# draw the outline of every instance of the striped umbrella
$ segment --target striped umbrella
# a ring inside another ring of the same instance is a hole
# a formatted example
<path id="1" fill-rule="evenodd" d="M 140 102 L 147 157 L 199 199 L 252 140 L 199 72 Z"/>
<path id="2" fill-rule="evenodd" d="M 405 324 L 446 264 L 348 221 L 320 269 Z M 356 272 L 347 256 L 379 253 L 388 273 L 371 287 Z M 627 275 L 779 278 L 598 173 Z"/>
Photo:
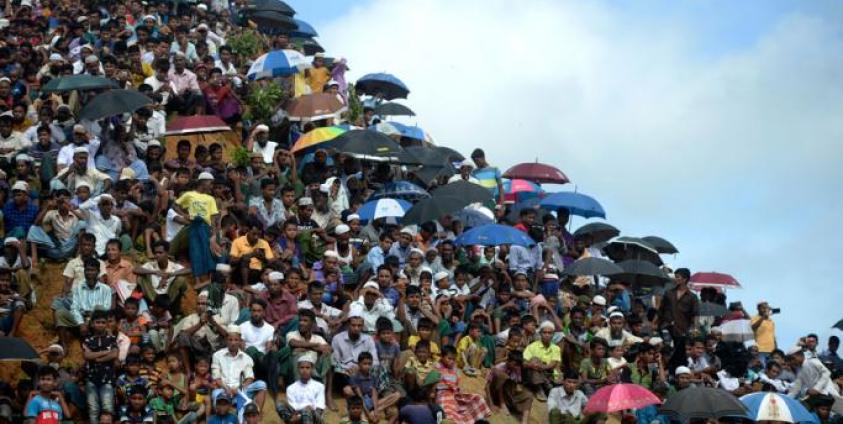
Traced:
<path id="1" fill-rule="evenodd" d="M 773 421 L 793 423 L 818 423 L 818 419 L 801 404 L 798 400 L 772 392 L 759 392 L 741 396 L 740 401 L 748 408 L 750 418 L 756 421 Z"/>
<path id="2" fill-rule="evenodd" d="M 412 207 L 412 203 L 405 200 L 386 198 L 375 199 L 362 205 L 358 211 L 361 221 L 369 221 L 376 219 L 390 217 L 400 218 L 404 216 L 407 211 Z"/>
<path id="3" fill-rule="evenodd" d="M 291 121 L 300 121 L 305 122 L 314 121 L 336 117 L 337 114 L 345 110 L 345 106 L 336 95 L 328 93 L 314 93 L 300 96 L 294 99 L 287 108 L 288 118 Z"/>
<path id="4" fill-rule="evenodd" d="M 345 129 L 335 126 L 330 127 L 323 127 L 314 129 L 308 132 L 299 138 L 294 145 L 291 151 L 294 154 L 302 152 L 311 151 L 317 149 L 320 144 L 335 138 L 346 131 Z"/>
<path id="5" fill-rule="evenodd" d="M 305 56 L 294 50 L 273 50 L 261 56 L 252 64 L 247 73 L 247 79 L 254 80 L 265 78 L 284 77 L 294 75 L 312 66 Z"/>
<path id="6" fill-rule="evenodd" d="M 515 202 L 524 200 L 535 197 L 540 197 L 544 192 L 540 185 L 528 180 L 520 179 L 514 179 L 510 180 L 504 180 L 503 184 L 504 192 L 504 199 L 507 201 Z"/>

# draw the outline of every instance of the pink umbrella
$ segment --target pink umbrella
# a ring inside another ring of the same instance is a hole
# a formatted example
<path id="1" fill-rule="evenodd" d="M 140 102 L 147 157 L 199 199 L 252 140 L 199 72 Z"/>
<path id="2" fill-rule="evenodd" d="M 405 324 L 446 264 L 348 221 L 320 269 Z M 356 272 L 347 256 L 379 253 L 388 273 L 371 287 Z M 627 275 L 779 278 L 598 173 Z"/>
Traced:
<path id="1" fill-rule="evenodd" d="M 570 181 L 566 175 L 556 167 L 549 165 L 536 162 L 534 163 L 524 163 L 518 164 L 508 169 L 503 175 L 504 178 L 517 179 L 524 179 L 540 183 L 566 184 Z"/>
<path id="2" fill-rule="evenodd" d="M 712 287 L 720 290 L 736 288 L 742 288 L 741 284 L 731 275 L 727 274 L 712 272 L 697 272 L 691 276 L 689 281 L 694 289 L 700 289 L 704 287 Z"/>
<path id="3" fill-rule="evenodd" d="M 609 413 L 632 409 L 639 409 L 647 406 L 661 403 L 661 400 L 655 395 L 642 386 L 634 384 L 612 384 L 604 387 L 596 391 L 589 400 L 584 410 L 585 413 Z"/>
<path id="4" fill-rule="evenodd" d="M 513 202 L 522 201 L 532 197 L 541 196 L 543 192 L 542 187 L 533 182 L 522 179 L 513 179 L 509 180 L 504 180 L 503 186 L 504 190 L 504 200 Z M 522 193 L 526 194 L 529 193 L 533 193 L 533 195 L 521 195 Z"/>

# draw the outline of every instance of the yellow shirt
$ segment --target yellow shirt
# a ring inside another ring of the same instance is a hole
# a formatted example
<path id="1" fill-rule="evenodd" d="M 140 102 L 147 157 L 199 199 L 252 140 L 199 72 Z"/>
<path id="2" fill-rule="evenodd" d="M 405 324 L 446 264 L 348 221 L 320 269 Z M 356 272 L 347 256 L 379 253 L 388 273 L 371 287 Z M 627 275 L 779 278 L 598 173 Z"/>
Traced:
<path id="1" fill-rule="evenodd" d="M 466 335 L 460 339 L 456 346 L 457 354 L 457 367 L 462 368 L 466 365 L 463 360 L 463 353 L 469 349 L 472 344 L 476 344 L 479 345 L 479 340 L 475 342 L 470 336 Z"/>
<path id="2" fill-rule="evenodd" d="M 755 340 L 759 352 L 766 353 L 770 353 L 776 349 L 775 334 L 775 323 L 770 319 L 763 321 L 758 328 L 754 330 Z M 751 319 L 751 325 L 756 324 L 761 318 L 760 316 L 756 316 Z"/>
<path id="3" fill-rule="evenodd" d="M 182 194 L 176 201 L 177 205 L 187 210 L 190 218 L 200 217 L 210 225 L 212 224 L 212 216 L 218 214 L 218 211 L 216 201 L 212 196 L 195 191 L 189 191 Z"/>
<path id="4" fill-rule="evenodd" d="M 525 349 L 523 353 L 524 362 L 528 362 L 534 358 L 539 359 L 542 363 L 547 364 L 554 362 L 561 362 L 561 350 L 559 346 L 552 343 L 546 349 L 541 341 L 536 341 L 529 344 Z"/>
<path id="5" fill-rule="evenodd" d="M 330 71 L 326 67 L 322 66 L 323 67 L 308 69 L 309 76 L 308 80 L 312 93 L 322 93 L 325 84 L 326 84 L 330 81 L 331 77 Z"/>
<path id="6" fill-rule="evenodd" d="M 430 351 L 433 362 L 438 362 L 440 358 L 441 354 L 440 348 L 436 342 L 430 340 Z M 419 336 L 415 335 L 410 335 L 407 340 L 407 345 L 410 350 L 413 351 L 417 342 L 421 340 Z"/>
<path id="7" fill-rule="evenodd" d="M 245 255 L 253 253 L 256 249 L 261 249 L 264 251 L 266 259 L 273 259 L 274 257 L 272 250 L 267 241 L 259 238 L 255 245 L 250 245 L 245 235 L 235 239 L 232 243 L 230 251 L 230 255 L 234 258 L 239 258 Z M 253 257 L 250 261 L 249 268 L 257 270 L 263 269 L 261 261 Z"/>
<path id="8" fill-rule="evenodd" d="M 303 71 L 299 73 L 295 74 L 293 79 L 294 83 L 294 97 L 298 97 L 306 94 L 310 94 L 311 90 Z"/>

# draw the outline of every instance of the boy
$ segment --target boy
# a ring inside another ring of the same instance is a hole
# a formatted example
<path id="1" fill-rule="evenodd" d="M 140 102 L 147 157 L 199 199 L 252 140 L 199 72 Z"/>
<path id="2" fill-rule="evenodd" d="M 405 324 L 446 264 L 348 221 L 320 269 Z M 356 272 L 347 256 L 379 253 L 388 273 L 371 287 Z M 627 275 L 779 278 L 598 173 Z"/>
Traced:
<path id="1" fill-rule="evenodd" d="M 90 424 L 98 424 L 100 411 L 104 410 L 114 414 L 114 405 L 113 400 L 114 392 L 113 387 L 115 370 L 114 365 L 118 355 L 117 338 L 106 332 L 107 318 L 107 312 L 103 310 L 93 310 L 91 317 L 91 334 L 83 342 L 83 356 L 85 363 L 87 380 L 85 388 L 89 410 Z"/>
<path id="2" fill-rule="evenodd" d="M 44 366 L 39 371 L 38 388 L 38 392 L 30 398 L 25 407 L 25 411 L 26 423 L 40 422 L 42 423 L 51 422 L 56 423 L 60 422 L 64 419 L 70 419 L 70 412 L 68 406 L 65 401 L 63 393 L 56 389 L 56 382 L 58 377 L 58 373 L 56 369 L 50 366 Z"/>
<path id="3" fill-rule="evenodd" d="M 216 396 L 214 403 L 214 413 L 207 419 L 207 424 L 237 424 L 237 419 L 231 408 L 231 398 L 224 390 Z"/>
<path id="4" fill-rule="evenodd" d="M 134 385 L 129 388 L 128 393 L 128 403 L 122 407 L 120 417 L 120 424 L 137 424 L 152 423 L 154 417 L 151 409 L 147 406 L 146 397 L 147 388 L 143 385 Z"/>
<path id="5" fill-rule="evenodd" d="M 139 355 L 135 354 L 131 354 L 127 356 L 124 367 L 125 373 L 120 376 L 117 381 L 117 391 L 121 398 L 125 400 L 130 396 L 129 392 L 136 387 L 140 386 L 145 390 L 148 385 L 148 381 L 140 375 L 141 365 L 141 359 Z"/>
<path id="6" fill-rule="evenodd" d="M 326 406 L 324 385 L 311 378 L 313 365 L 316 361 L 316 356 L 312 351 L 298 358 L 297 364 L 299 371 L 299 379 L 287 388 L 287 405 L 279 405 L 278 412 L 285 423 L 318 424 L 323 424 L 322 414 Z"/>
<path id="7" fill-rule="evenodd" d="M 468 328 L 468 335 L 461 338 L 457 344 L 457 367 L 462 368 L 465 375 L 472 377 L 477 375 L 477 369 L 482 367 L 482 363 L 487 351 L 480 343 L 481 331 L 481 326 L 473 321 Z"/>
<path id="8" fill-rule="evenodd" d="M 549 422 L 552 424 L 560 424 L 577 420 L 582 417 L 582 411 L 588 401 L 588 399 L 582 391 L 578 389 L 580 376 L 574 370 L 567 370 L 564 376 L 563 385 L 555 387 L 550 391 L 547 401 L 547 406 L 549 413 Z"/>
<path id="9" fill-rule="evenodd" d="M 523 356 L 521 351 L 514 350 L 508 353 L 505 361 L 494 366 L 487 375 L 486 394 L 487 402 L 493 410 L 497 410 L 499 405 L 506 415 L 521 416 L 521 424 L 526 424 L 529 420 L 533 397 L 529 391 L 522 386 Z"/>
<path id="10" fill-rule="evenodd" d="M 419 386 L 435 368 L 436 362 L 432 358 L 430 347 L 432 343 L 426 340 L 421 340 L 416 343 L 413 354 L 407 361 L 404 367 L 404 385 L 407 392 L 411 392 L 415 388 Z"/>
<path id="11" fill-rule="evenodd" d="M 364 406 L 363 400 L 357 396 L 352 396 L 346 400 L 347 405 L 348 415 L 340 421 L 340 424 L 368 424 L 367 419 L 363 416 Z"/>

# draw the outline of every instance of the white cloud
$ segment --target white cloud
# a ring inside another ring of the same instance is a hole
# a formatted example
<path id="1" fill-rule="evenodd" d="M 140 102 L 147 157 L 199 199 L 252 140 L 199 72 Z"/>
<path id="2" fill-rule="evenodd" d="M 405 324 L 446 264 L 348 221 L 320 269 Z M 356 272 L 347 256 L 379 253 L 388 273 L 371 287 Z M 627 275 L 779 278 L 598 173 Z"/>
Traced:
<path id="1" fill-rule="evenodd" d="M 693 51 L 699 30 L 689 21 L 666 26 L 643 26 L 627 13 L 596 2 L 569 3 L 552 1 L 506 2 L 501 1 L 379 0 L 360 6 L 318 31 L 331 54 L 348 57 L 353 77 L 386 70 L 400 77 L 412 90 L 407 103 L 419 114 L 418 122 L 440 142 L 465 152 L 482 145 L 493 163 L 505 168 L 517 162 L 539 160 L 559 165 L 581 189 L 598 197 L 609 212 L 609 219 L 633 234 L 658 233 L 674 241 L 684 253 L 675 261 L 700 268 L 732 271 L 750 287 L 738 296 L 748 302 L 764 297 L 785 307 L 789 320 L 800 320 L 798 313 L 816 312 L 817 320 L 799 321 L 802 330 L 819 330 L 840 318 L 829 295 L 806 300 L 803 287 L 828 290 L 839 299 L 843 292 L 834 277 L 843 273 L 843 267 L 831 257 L 834 243 L 831 235 L 843 233 L 840 189 L 843 128 L 843 42 L 835 16 L 786 15 L 753 44 L 714 58 Z M 808 272 L 787 269 L 807 261 Z M 786 336 L 797 334 L 793 324 Z"/>

